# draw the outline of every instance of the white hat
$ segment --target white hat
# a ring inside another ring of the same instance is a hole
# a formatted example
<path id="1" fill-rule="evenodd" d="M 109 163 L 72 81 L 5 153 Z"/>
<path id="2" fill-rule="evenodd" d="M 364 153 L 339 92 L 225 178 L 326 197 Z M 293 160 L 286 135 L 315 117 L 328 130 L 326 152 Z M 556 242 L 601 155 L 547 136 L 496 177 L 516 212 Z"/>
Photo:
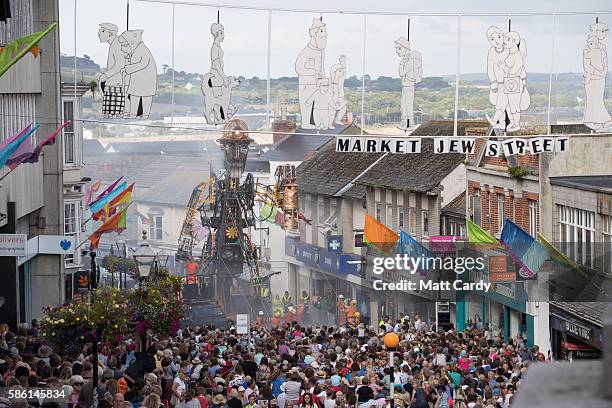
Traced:
<path id="1" fill-rule="evenodd" d="M 312 24 L 310 28 L 312 29 L 315 28 L 324 27 L 327 25 L 319 18 L 313 18 Z"/>
<path id="2" fill-rule="evenodd" d="M 341 293 L 338 297 L 338 298 L 343 299 L 344 297 Z"/>
<path id="3" fill-rule="evenodd" d="M 410 43 L 408 39 L 402 36 L 395 41 L 395 43 L 401 47 L 406 48 L 410 48 Z"/>
<path id="4" fill-rule="evenodd" d="M 118 31 L 118 26 L 112 23 L 102 23 L 101 22 L 100 27 L 112 32 L 117 33 Z"/>
<path id="5" fill-rule="evenodd" d="M 263 311 L 259 311 L 258 314 L 259 316 L 263 316 L 264 314 L 264 312 Z"/>

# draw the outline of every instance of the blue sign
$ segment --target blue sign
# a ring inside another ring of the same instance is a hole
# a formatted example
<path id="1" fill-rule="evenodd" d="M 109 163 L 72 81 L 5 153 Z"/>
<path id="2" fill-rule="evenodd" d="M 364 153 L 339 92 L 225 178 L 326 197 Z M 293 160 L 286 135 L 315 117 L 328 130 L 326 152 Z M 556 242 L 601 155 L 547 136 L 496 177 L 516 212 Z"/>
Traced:
<path id="1" fill-rule="evenodd" d="M 327 251 L 333 253 L 341 253 L 342 251 L 342 235 L 329 235 L 326 240 L 327 244 Z"/>
<path id="2" fill-rule="evenodd" d="M 287 237 L 285 244 L 285 253 L 287 257 L 292 257 L 308 266 L 314 267 L 326 272 L 341 275 L 345 275 L 352 274 L 360 276 L 361 266 L 361 258 L 353 254 L 342 254 L 341 251 L 336 252 L 336 250 L 331 251 L 325 248 L 321 248 L 317 246 L 301 243 L 298 239 Z M 328 240 L 328 245 L 333 242 L 333 240 Z"/>

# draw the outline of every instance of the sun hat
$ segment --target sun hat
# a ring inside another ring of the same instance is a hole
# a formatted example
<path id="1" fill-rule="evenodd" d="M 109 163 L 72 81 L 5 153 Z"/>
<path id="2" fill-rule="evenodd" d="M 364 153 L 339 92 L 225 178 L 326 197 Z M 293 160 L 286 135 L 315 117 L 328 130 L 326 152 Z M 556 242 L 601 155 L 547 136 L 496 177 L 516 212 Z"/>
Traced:
<path id="1" fill-rule="evenodd" d="M 77 384 L 82 385 L 84 382 L 84 380 L 82 376 L 78 375 L 72 375 L 70 379 L 70 385 L 74 385 Z"/>

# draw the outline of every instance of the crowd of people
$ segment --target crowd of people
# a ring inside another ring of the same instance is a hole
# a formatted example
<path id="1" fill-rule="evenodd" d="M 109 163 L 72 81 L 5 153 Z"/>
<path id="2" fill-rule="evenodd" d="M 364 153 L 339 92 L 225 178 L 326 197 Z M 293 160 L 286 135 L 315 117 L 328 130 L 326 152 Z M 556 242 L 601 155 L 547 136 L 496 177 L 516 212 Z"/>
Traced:
<path id="1" fill-rule="evenodd" d="M 383 321 L 378 327 L 359 325 L 301 327 L 297 321 L 267 328 L 253 324 L 250 336 L 236 334 L 235 327 L 224 330 L 207 327 L 184 328 L 173 338 L 157 338 L 152 333 L 145 351 L 131 341 L 115 347 L 103 346 L 99 349 L 97 407 L 129 408 L 332 408 L 336 407 L 381 408 L 389 405 L 392 387 L 395 406 L 399 408 L 508 408 L 520 388 L 529 364 L 545 359 L 536 346 L 529 349 L 520 337 L 504 340 L 495 332 L 480 329 L 434 331 L 416 315 L 412 320 Z M 0 407 L 88 408 L 93 406 L 93 366 L 91 345 L 85 345 L 78 356 L 59 355 L 40 338 L 35 320 L 30 327 L 13 331 L 5 324 L 0 324 L 0 385 L 5 389 L 60 389 L 66 398 L 41 400 L 0 398 Z M 397 333 L 400 340 L 390 363 L 390 353 L 383 343 L 383 335 L 391 331 Z"/>

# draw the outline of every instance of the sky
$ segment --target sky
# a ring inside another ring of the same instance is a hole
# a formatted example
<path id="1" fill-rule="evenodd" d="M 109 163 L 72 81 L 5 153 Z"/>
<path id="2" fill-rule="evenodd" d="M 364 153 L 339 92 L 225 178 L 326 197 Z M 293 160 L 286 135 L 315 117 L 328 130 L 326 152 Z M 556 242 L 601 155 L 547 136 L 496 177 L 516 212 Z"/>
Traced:
<path id="1" fill-rule="evenodd" d="M 218 0 L 219 4 L 309 10 L 305 12 L 271 12 L 270 77 L 295 76 L 294 65 L 296 56 L 309 40 L 308 31 L 313 19 L 322 17 L 328 32 L 325 65 L 327 73 L 340 54 L 346 54 L 348 75 L 398 76 L 398 60 L 393 43 L 398 37 L 407 35 L 407 22 L 410 13 L 495 13 L 501 16 L 462 17 L 460 33 L 457 16 L 410 16 L 410 46 L 422 54 L 424 76 L 456 75 L 457 70 L 457 51 L 460 50 L 459 73 L 486 73 L 486 57 L 489 46 L 486 37 L 486 29 L 494 24 L 507 30 L 510 15 L 513 30 L 519 32 L 527 47 L 526 68 L 529 72 L 553 73 L 582 72 L 582 52 L 590 25 L 596 17 L 612 26 L 612 3 L 608 0 L 516 0 L 511 2 L 475 0 L 435 0 L 423 1 L 401 0 L 372 1 L 358 0 L 294 0 L 288 1 L 266 0 Z M 268 11 L 221 8 L 177 3 L 174 7 L 174 65 L 177 70 L 204 73 L 210 69 L 211 24 L 217 21 L 217 12 L 226 32 L 223 44 L 225 71 L 228 75 L 267 78 L 268 38 Z M 105 66 L 108 45 L 99 43 L 97 33 L 100 23 L 113 22 L 123 31 L 126 27 L 126 0 L 60 0 L 60 35 L 62 52 L 73 56 L 75 52 L 75 36 L 77 55 L 87 54 L 100 65 Z M 163 64 L 172 65 L 172 5 L 130 0 L 130 29 L 144 29 L 143 40 L 152 51 L 160 71 Z M 593 14 L 552 16 L 512 16 L 513 13 L 547 13 L 554 12 L 600 12 Z M 380 12 L 405 13 L 407 15 L 360 15 L 333 13 L 335 11 Z M 612 35 L 605 41 L 612 50 Z M 203 0 L 190 0 L 187 2 L 204 4 Z"/>

